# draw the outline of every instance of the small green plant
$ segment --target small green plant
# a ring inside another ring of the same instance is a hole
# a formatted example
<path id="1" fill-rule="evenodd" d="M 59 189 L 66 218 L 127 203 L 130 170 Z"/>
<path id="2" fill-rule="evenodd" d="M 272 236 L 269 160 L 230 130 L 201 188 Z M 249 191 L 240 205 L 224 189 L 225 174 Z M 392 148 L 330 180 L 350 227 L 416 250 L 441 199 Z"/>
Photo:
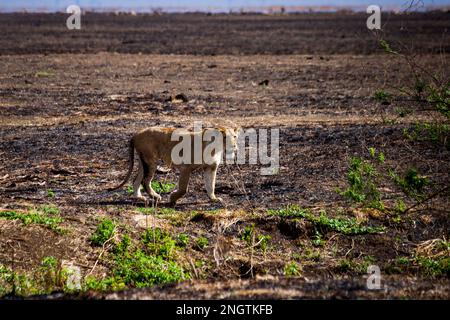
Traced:
<path id="1" fill-rule="evenodd" d="M 104 218 L 105 219 L 101 219 L 94 233 L 91 235 L 90 240 L 93 245 L 98 246 L 103 246 L 105 243 L 107 241 L 113 237 L 115 233 L 116 224 L 110 219 Z"/>
<path id="2" fill-rule="evenodd" d="M 111 291 L 115 291 L 124 290 L 127 286 L 120 277 L 108 277 L 101 279 L 96 279 L 96 278 L 92 276 L 88 276 L 85 280 L 83 286 L 83 290 L 86 291 L 92 290 L 102 292 Z"/>
<path id="3" fill-rule="evenodd" d="M 55 193 L 52 189 L 48 189 L 47 191 L 47 195 L 49 198 L 53 198 L 55 197 Z"/>
<path id="4" fill-rule="evenodd" d="M 284 275 L 288 277 L 292 277 L 299 276 L 301 271 L 301 267 L 297 262 L 293 261 L 285 265 L 284 270 Z"/>
<path id="5" fill-rule="evenodd" d="M 252 225 L 248 226 L 245 227 L 242 233 L 241 238 L 244 241 L 249 245 L 251 245 L 253 240 L 253 237 L 255 226 L 253 223 Z"/>
<path id="6" fill-rule="evenodd" d="M 382 38 L 379 42 L 380 47 L 387 53 L 394 54 L 399 54 L 398 52 L 393 50 L 390 46 L 388 42 L 383 39 Z"/>
<path id="7" fill-rule="evenodd" d="M 388 105 L 391 103 L 391 97 L 389 94 L 382 90 L 376 90 L 374 94 L 374 99 L 379 102 L 383 104 Z"/>
<path id="8" fill-rule="evenodd" d="M 403 118 L 412 113 L 413 112 L 409 109 L 401 107 L 397 107 L 399 108 L 395 108 L 394 110 L 398 116 Z"/>
<path id="9" fill-rule="evenodd" d="M 418 122 L 411 128 L 407 128 L 403 129 L 403 134 L 408 140 L 413 141 L 430 141 L 434 143 L 438 144 L 450 149 L 450 126 L 445 123 L 436 123 Z"/>
<path id="10" fill-rule="evenodd" d="M 111 275 L 102 279 L 97 279 L 93 277 L 88 277 L 85 282 L 84 286 L 84 290 L 108 291 L 113 290 L 121 290 L 128 287 L 133 287 L 142 288 L 162 284 L 177 282 L 190 278 L 190 275 L 177 262 L 173 261 L 170 253 L 174 248 L 174 242 L 168 234 L 161 230 L 155 232 L 149 229 L 142 236 L 142 242 L 145 246 L 144 250 L 132 243 L 131 239 L 127 234 L 123 235 L 121 241 L 116 244 L 113 251 L 110 255 L 109 261 L 111 269 Z"/>
<path id="11" fill-rule="evenodd" d="M 421 176 L 418 171 L 414 168 L 409 168 L 403 177 L 399 176 L 397 173 L 392 170 L 389 170 L 389 175 L 394 182 L 409 196 L 419 199 L 423 197 L 423 193 L 425 188 L 429 183 L 428 178 Z"/>
<path id="12" fill-rule="evenodd" d="M 442 83 L 439 85 L 434 84 L 430 84 L 426 86 L 427 92 L 427 96 L 426 100 L 430 103 L 442 114 L 448 118 L 450 118 L 450 82 L 446 83 Z"/>
<path id="13" fill-rule="evenodd" d="M 381 200 L 381 195 L 376 184 L 376 180 L 379 175 L 374 166 L 367 160 L 357 157 L 353 157 L 350 162 L 349 170 L 347 176 L 349 187 L 343 192 L 341 192 L 342 195 L 356 202 L 364 203 L 367 206 L 378 209 L 383 210 L 384 206 Z M 372 148 L 368 150 L 374 158 L 375 155 L 375 149 Z M 379 161 L 384 162 L 384 155 L 379 156 Z"/>
<path id="14" fill-rule="evenodd" d="M 323 238 L 322 234 L 316 230 L 315 235 L 312 241 L 313 245 L 319 247 L 320 247 L 324 246 L 326 242 L 325 241 Z"/>
<path id="15" fill-rule="evenodd" d="M 177 184 L 169 182 L 166 183 L 158 181 L 152 181 L 151 184 L 152 189 L 159 194 L 163 194 L 168 193 L 174 190 Z M 134 193 L 134 190 L 132 186 L 128 186 L 127 189 L 127 193 L 131 195 L 132 194 Z M 140 187 L 141 192 L 145 191 L 144 190 L 143 186 L 140 186 Z"/>
<path id="16" fill-rule="evenodd" d="M 122 281 L 126 285 L 130 285 L 139 288 L 147 287 L 158 284 L 177 282 L 188 278 L 188 276 L 180 266 L 176 262 L 164 260 L 161 256 L 148 255 L 139 249 L 136 250 L 123 257 L 117 258 L 113 271 L 114 276 Z"/>
<path id="17" fill-rule="evenodd" d="M 257 234 L 255 232 L 255 225 L 253 224 L 249 226 L 246 226 L 242 232 L 241 237 L 242 240 L 246 242 L 249 246 L 255 245 L 263 251 L 266 251 L 268 247 L 271 240 L 271 238 L 269 235 Z M 252 242 L 255 241 L 255 243 Z M 255 238 L 254 240 L 252 239 Z"/>
<path id="18" fill-rule="evenodd" d="M 207 238 L 205 237 L 199 237 L 196 241 L 196 245 L 198 249 L 202 250 L 208 246 L 209 244 L 209 242 Z"/>
<path id="19" fill-rule="evenodd" d="M 400 214 L 405 212 L 407 208 L 406 209 L 406 205 L 403 200 L 399 199 L 401 200 L 397 200 L 394 207 L 394 212 Z"/>
<path id="20" fill-rule="evenodd" d="M 177 238 L 177 245 L 182 248 L 184 248 L 188 246 L 190 241 L 190 236 L 184 233 L 180 233 Z"/>
<path id="21" fill-rule="evenodd" d="M 395 259 L 390 261 L 386 264 L 384 268 L 386 272 L 392 274 L 413 273 L 417 273 L 427 277 L 434 278 L 450 275 L 450 257 L 446 256 L 437 257 L 433 258 L 418 255 L 413 257 L 399 257 Z"/>
<path id="22" fill-rule="evenodd" d="M 269 244 L 271 240 L 271 236 L 269 235 L 263 235 L 261 234 L 257 236 L 257 240 L 258 246 L 263 252 L 267 251 Z"/>
<path id="23" fill-rule="evenodd" d="M 345 259 L 341 259 L 338 263 L 337 269 L 341 272 L 351 272 L 359 274 L 366 274 L 369 266 L 374 264 L 376 260 L 374 257 L 370 256 L 366 256 L 361 260 Z"/>
<path id="24" fill-rule="evenodd" d="M 320 261 L 321 257 L 321 254 L 319 250 L 313 250 L 309 248 L 305 248 L 303 254 L 304 258 L 307 260 L 315 261 L 316 262 Z"/>
<path id="25" fill-rule="evenodd" d="M 61 287 L 64 280 L 62 269 L 58 261 L 55 257 L 51 256 L 47 256 L 42 259 L 41 263 L 40 270 L 39 270 L 42 275 L 43 281 L 45 288 L 45 292 L 50 292 L 57 288 Z"/>

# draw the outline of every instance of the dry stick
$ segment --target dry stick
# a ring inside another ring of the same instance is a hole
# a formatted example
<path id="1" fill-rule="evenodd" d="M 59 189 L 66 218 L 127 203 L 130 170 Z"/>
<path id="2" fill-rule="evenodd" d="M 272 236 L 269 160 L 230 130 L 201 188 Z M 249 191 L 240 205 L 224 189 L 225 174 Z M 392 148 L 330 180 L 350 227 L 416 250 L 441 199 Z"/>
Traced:
<path id="1" fill-rule="evenodd" d="M 253 246 L 255 239 L 255 235 L 253 232 L 252 237 L 252 244 L 251 248 L 250 265 L 250 269 L 249 271 L 251 274 L 252 279 L 254 277 L 253 270 L 253 260 L 254 250 Z"/>
<path id="2" fill-rule="evenodd" d="M 101 257 L 106 251 L 107 250 L 106 245 L 109 242 L 116 237 L 115 236 L 116 227 L 115 226 L 113 230 L 113 234 L 110 238 L 105 241 L 102 247 L 102 250 L 99 255 L 94 264 L 94 265 L 90 271 L 86 275 L 86 277 L 90 275 L 94 270 L 96 267 Z"/>
<path id="3" fill-rule="evenodd" d="M 234 175 L 228 167 L 226 167 L 229 175 L 230 176 L 233 178 L 234 183 L 240 192 L 244 193 L 246 200 L 249 206 L 253 208 L 253 206 L 249 199 L 249 197 L 247 191 L 245 187 L 245 183 L 243 181 L 241 187 L 239 183 L 237 180 Z M 238 165 L 236 164 L 237 169 L 238 167 L 238 171 L 242 172 L 242 171 Z"/>
<path id="4" fill-rule="evenodd" d="M 414 208 L 432 199 L 450 189 L 450 185 L 449 185 L 444 188 L 436 192 L 425 199 L 421 201 L 420 201 L 406 209 L 404 212 L 405 213 Z"/>

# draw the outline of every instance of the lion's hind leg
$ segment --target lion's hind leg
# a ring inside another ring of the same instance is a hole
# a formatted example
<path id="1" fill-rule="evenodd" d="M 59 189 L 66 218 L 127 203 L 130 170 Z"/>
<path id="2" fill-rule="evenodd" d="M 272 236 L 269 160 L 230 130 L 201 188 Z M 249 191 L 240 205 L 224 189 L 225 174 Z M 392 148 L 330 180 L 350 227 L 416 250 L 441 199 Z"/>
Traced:
<path id="1" fill-rule="evenodd" d="M 145 198 L 141 193 L 140 187 L 143 182 L 144 175 L 144 171 L 143 160 L 139 158 L 139 166 L 137 175 L 135 178 L 133 182 L 133 197 L 138 199 L 145 200 Z"/>
<path id="2" fill-rule="evenodd" d="M 151 187 L 151 182 L 157 169 L 156 162 L 152 161 L 148 161 L 141 158 L 141 162 L 143 167 L 143 177 L 144 175 L 143 184 L 144 188 L 147 193 L 148 194 L 152 197 L 158 201 L 162 200 L 161 199 L 161 196 L 153 190 L 152 185 Z"/>

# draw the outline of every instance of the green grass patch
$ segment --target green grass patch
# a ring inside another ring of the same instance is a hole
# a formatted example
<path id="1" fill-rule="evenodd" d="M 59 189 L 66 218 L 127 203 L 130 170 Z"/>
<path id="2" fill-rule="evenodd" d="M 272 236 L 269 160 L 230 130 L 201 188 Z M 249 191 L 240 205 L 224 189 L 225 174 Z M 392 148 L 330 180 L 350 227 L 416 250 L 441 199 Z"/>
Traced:
<path id="1" fill-rule="evenodd" d="M 58 207 L 54 205 L 42 205 L 44 206 L 40 206 L 37 210 L 47 215 L 56 215 L 60 214 L 60 211 Z"/>
<path id="2" fill-rule="evenodd" d="M 167 182 L 166 183 L 158 181 L 152 181 L 151 184 L 152 189 L 159 194 L 164 194 L 169 193 L 175 189 L 176 185 L 175 183 Z M 133 187 L 128 185 L 127 190 L 128 194 L 133 194 L 134 192 Z M 141 193 L 145 191 L 143 187 L 144 186 L 140 186 Z"/>
<path id="3" fill-rule="evenodd" d="M 148 215 L 157 213 L 163 215 L 171 215 L 179 213 L 178 211 L 172 208 L 164 207 L 154 208 L 156 207 L 138 207 L 140 208 L 136 208 L 136 211 L 142 214 Z"/>
<path id="4" fill-rule="evenodd" d="M 63 222 L 63 218 L 57 215 L 54 211 L 50 214 L 36 210 L 31 210 L 25 213 L 19 213 L 15 211 L 0 211 L 0 218 L 11 220 L 20 220 L 23 224 L 28 225 L 35 224 L 47 227 L 49 229 L 58 233 L 63 233 L 65 230 L 58 225 Z"/>
<path id="5" fill-rule="evenodd" d="M 313 214 L 310 210 L 302 208 L 296 205 L 290 205 L 285 208 L 276 210 L 268 210 L 266 214 L 270 215 L 291 218 L 303 218 L 314 224 L 314 226 L 322 231 L 327 231 L 329 230 L 341 233 L 347 235 L 369 234 L 374 233 L 379 233 L 385 230 L 384 226 L 375 227 L 365 226 L 358 222 L 353 218 L 342 217 L 333 218 L 327 216 L 325 211 L 321 211 L 318 216 Z"/>
<path id="6" fill-rule="evenodd" d="M 176 245 L 176 241 L 165 231 L 164 231 L 159 228 L 153 229 L 148 229 L 143 233 L 142 237 L 142 241 L 148 249 L 149 253 L 166 258 L 170 258 L 175 249 Z"/>
<path id="7" fill-rule="evenodd" d="M 416 273 L 426 277 L 433 278 L 446 276 L 449 277 L 450 275 L 450 257 L 437 257 L 435 258 L 419 256 L 412 257 L 399 257 L 386 263 L 384 268 L 386 273 L 393 274 Z"/>
<path id="8" fill-rule="evenodd" d="M 88 278 L 83 286 L 85 290 L 94 290 L 101 291 L 120 290 L 129 287 L 133 287 L 142 288 L 157 285 L 182 281 L 190 278 L 189 273 L 184 270 L 177 262 L 172 259 L 172 255 L 167 253 L 175 249 L 174 242 L 168 234 L 160 230 L 155 234 L 151 230 L 147 230 L 142 237 L 143 249 L 138 246 L 132 244 L 129 235 L 124 235 L 119 243 L 116 244 L 114 252 L 109 255 L 109 262 L 111 271 L 111 275 L 102 279 Z M 158 239 L 158 246 L 148 248 L 151 243 L 155 244 Z"/>
<path id="9" fill-rule="evenodd" d="M 152 188 L 158 193 L 161 194 L 168 193 L 174 190 L 177 184 L 169 182 L 165 183 L 158 181 L 152 181 L 151 184 Z"/>

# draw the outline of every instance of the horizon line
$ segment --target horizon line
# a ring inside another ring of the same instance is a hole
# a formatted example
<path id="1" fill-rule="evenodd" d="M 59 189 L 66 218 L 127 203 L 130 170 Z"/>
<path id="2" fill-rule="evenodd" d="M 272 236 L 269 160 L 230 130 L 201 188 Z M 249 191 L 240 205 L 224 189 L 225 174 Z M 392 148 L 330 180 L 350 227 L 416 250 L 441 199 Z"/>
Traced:
<path id="1" fill-rule="evenodd" d="M 154 13 L 270 13 L 303 13 L 336 12 L 343 11 L 362 12 L 366 11 L 366 5 L 327 5 L 305 6 L 284 6 L 277 5 L 273 6 L 238 6 L 234 7 L 216 6 L 200 7 L 192 6 L 188 7 L 184 6 L 140 6 L 136 7 L 130 6 L 88 6 L 80 7 L 82 12 L 103 13 L 133 13 L 137 14 Z M 450 10 L 450 4 L 448 5 L 425 5 L 418 8 L 404 8 L 398 5 L 379 6 L 385 11 L 394 12 L 424 12 L 438 10 Z M 65 8 L 51 9 L 46 7 L 26 8 L 2 8 L 0 4 L 0 13 L 66 13 Z"/>

